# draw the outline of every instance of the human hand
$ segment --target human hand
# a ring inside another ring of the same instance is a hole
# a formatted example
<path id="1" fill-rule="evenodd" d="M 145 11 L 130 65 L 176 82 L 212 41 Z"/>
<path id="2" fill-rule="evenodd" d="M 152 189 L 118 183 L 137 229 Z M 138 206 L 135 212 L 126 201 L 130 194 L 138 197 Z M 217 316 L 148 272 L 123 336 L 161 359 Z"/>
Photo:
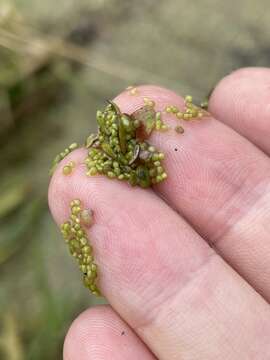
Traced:
<path id="1" fill-rule="evenodd" d="M 110 359 L 210 360 L 214 359 L 247 360 L 261 360 L 270 359 L 270 245 L 269 241 L 270 227 L 270 110 L 269 103 L 270 69 L 251 68 L 239 70 L 224 78 L 217 86 L 211 96 L 209 110 L 214 117 L 184 123 L 185 132 L 182 136 L 173 130 L 174 124 L 181 122 L 169 114 L 165 115 L 166 122 L 173 125 L 172 129 L 164 133 L 153 132 L 150 142 L 167 155 L 163 162 L 169 178 L 152 189 L 131 188 L 128 184 L 115 180 L 111 181 L 100 176 L 90 178 L 86 176 L 82 165 L 77 167 L 72 176 L 63 178 L 60 165 L 53 176 L 49 191 L 49 205 L 56 222 L 60 224 L 68 218 L 70 201 L 77 198 L 94 211 L 96 223 L 89 231 L 99 269 L 99 286 L 110 305 L 92 308 L 82 313 L 73 323 L 65 339 L 64 360 Z M 138 95 L 132 96 L 125 92 L 114 99 L 123 112 L 131 113 L 142 106 L 144 96 L 154 100 L 159 111 L 170 105 L 183 106 L 183 99 L 169 90 L 151 86 L 138 87 Z M 84 148 L 71 153 L 62 163 L 72 160 L 82 163 L 87 152 Z"/>

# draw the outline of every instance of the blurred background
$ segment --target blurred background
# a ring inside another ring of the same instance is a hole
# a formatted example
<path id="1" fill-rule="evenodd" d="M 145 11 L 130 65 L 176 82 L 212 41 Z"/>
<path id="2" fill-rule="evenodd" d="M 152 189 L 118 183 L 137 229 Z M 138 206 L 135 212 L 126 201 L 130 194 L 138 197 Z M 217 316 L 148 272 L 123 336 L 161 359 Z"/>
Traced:
<path id="1" fill-rule="evenodd" d="M 198 100 L 202 100 L 221 78 L 235 69 L 244 66 L 268 66 L 270 53 L 269 33 L 270 34 L 269 2 L 265 0 L 226 0 L 203 0 L 199 2 L 184 0 L 148 0 L 140 1 L 112 0 L 0 0 L 0 162 L 1 166 L 0 187 L 0 360 L 47 360 L 62 359 L 62 347 L 64 335 L 73 319 L 82 311 L 96 301 L 81 284 L 79 271 L 68 255 L 66 247 L 48 212 L 47 202 L 48 170 L 54 156 L 74 141 L 81 143 L 91 131 L 95 131 L 95 110 L 103 106 L 105 100 L 113 97 L 129 85 L 152 83 L 168 87 L 182 94 L 191 94 Z"/>

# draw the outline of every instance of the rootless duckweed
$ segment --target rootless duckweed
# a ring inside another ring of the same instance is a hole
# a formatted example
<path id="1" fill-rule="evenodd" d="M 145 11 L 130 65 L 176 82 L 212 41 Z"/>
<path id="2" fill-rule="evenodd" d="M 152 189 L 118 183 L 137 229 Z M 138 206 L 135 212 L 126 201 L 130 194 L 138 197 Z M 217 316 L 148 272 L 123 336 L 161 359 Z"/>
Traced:
<path id="1" fill-rule="evenodd" d="M 92 176 L 98 174 L 102 174 L 110 178 L 128 182 L 132 186 L 139 186 L 145 188 L 149 187 L 166 179 L 167 175 L 161 163 L 164 158 L 164 154 L 149 144 L 146 140 L 154 129 L 156 121 L 156 113 L 153 107 L 153 103 L 149 100 L 150 104 L 132 114 L 131 116 L 121 112 L 116 103 L 110 102 L 104 111 L 97 111 L 97 120 L 99 129 L 98 134 L 87 141 L 89 150 L 88 155 L 85 161 L 88 170 L 87 175 Z"/>
<path id="2" fill-rule="evenodd" d="M 177 106 L 171 105 L 169 105 L 165 107 L 165 111 L 166 113 L 175 115 L 177 119 L 187 121 L 204 117 L 210 115 L 207 113 L 207 109 L 208 103 L 205 102 L 201 103 L 200 107 L 192 103 L 193 99 L 191 95 L 187 95 L 184 100 L 184 105 L 185 103 L 184 109 L 180 110 Z M 175 129 L 176 132 L 182 134 L 184 133 L 184 128 L 181 126 L 176 126 Z"/>
<path id="3" fill-rule="evenodd" d="M 153 107 L 154 109 L 155 103 L 155 102 L 149 98 L 148 97 L 144 97 L 143 101 L 144 99 L 144 103 L 146 106 Z"/>
<path id="4" fill-rule="evenodd" d="M 207 115 L 207 113 L 203 108 L 196 105 L 192 103 L 193 99 L 192 96 L 188 95 L 184 98 L 185 106 L 183 110 L 178 109 L 178 107 L 173 105 L 166 106 L 165 111 L 165 112 L 174 114 L 178 119 L 186 120 L 197 119 L 195 118 L 200 118 Z"/>
<path id="5" fill-rule="evenodd" d="M 127 182 L 131 185 L 147 188 L 166 179 L 167 175 L 162 164 L 166 155 L 147 141 L 153 131 L 165 131 L 170 128 L 162 119 L 162 112 L 155 111 L 155 102 L 145 96 L 144 106 L 130 115 L 123 113 L 115 103 L 110 101 L 103 111 L 97 111 L 96 118 L 98 126 L 98 134 L 89 134 L 84 145 L 88 151 L 85 161 L 87 176 L 104 175 L 110 179 L 116 179 Z M 83 227 L 90 227 L 93 222 L 93 214 L 91 210 L 82 208 L 81 201 L 77 199 L 70 202 L 71 212 L 70 218 L 60 228 L 71 253 L 77 260 L 83 275 L 84 284 L 93 294 L 100 295 L 96 284 L 97 274 L 97 266 L 94 261 L 92 248 L 88 241 L 86 232 Z M 205 116 L 207 112 L 192 103 L 192 96 L 186 96 L 184 110 L 172 105 L 167 106 L 165 112 L 170 113 L 182 120 L 188 120 Z M 56 157 L 53 162 L 51 174 L 60 161 L 78 147 L 77 143 L 73 143 Z M 63 167 L 62 172 L 65 176 L 72 174 L 75 166 L 74 160 Z M 136 88 L 131 87 L 127 89 L 131 95 L 139 94 Z M 179 125 L 174 128 L 177 133 L 184 133 L 183 127 Z"/>
<path id="6" fill-rule="evenodd" d="M 70 175 L 73 171 L 75 167 L 75 165 L 76 165 L 74 161 L 70 161 L 68 164 L 63 167 L 62 171 L 65 176 L 66 176 Z"/>
<path id="7" fill-rule="evenodd" d="M 50 170 L 50 175 L 52 175 L 58 164 L 68 155 L 74 150 L 79 147 L 77 143 L 72 143 L 71 145 L 62 152 L 57 155 L 54 159 Z M 68 169 L 65 170 L 66 171 L 68 172 Z M 64 173 L 64 169 L 63 172 Z"/>
<path id="8" fill-rule="evenodd" d="M 82 209 L 82 205 L 80 200 L 76 199 L 70 202 L 71 213 L 70 217 L 66 222 L 61 225 L 61 231 L 64 238 L 69 248 L 70 253 L 77 261 L 80 269 L 83 274 L 83 281 L 85 286 L 95 295 L 100 295 L 100 292 L 96 284 L 97 276 L 97 266 L 94 261 L 92 248 L 90 244 L 83 226 L 91 226 L 93 222 L 93 215 L 92 210 Z"/>
<path id="9" fill-rule="evenodd" d="M 161 112 L 157 112 L 156 114 L 156 118 L 155 129 L 158 131 L 165 131 L 169 130 L 169 126 L 163 122 Z"/>
<path id="10" fill-rule="evenodd" d="M 132 86 L 130 86 L 125 89 L 128 90 L 129 95 L 135 96 L 139 94 L 139 92 L 137 88 Z"/>

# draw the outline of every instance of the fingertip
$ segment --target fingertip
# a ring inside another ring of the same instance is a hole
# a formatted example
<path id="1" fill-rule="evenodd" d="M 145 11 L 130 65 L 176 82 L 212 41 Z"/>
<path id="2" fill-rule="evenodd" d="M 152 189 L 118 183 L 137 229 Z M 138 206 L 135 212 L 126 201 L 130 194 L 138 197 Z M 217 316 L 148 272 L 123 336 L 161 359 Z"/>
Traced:
<path id="1" fill-rule="evenodd" d="M 90 356 L 95 356 L 96 352 L 95 345 L 98 345 L 100 334 L 99 335 L 102 326 L 104 332 L 103 336 L 107 330 L 107 325 L 111 328 L 113 323 L 111 318 L 112 316 L 112 312 L 109 306 L 104 305 L 100 305 L 86 310 L 81 313 L 72 323 L 69 329 L 65 338 L 63 350 L 64 360 L 79 359 L 85 359 Z"/>
<path id="2" fill-rule="evenodd" d="M 270 69 L 264 68 L 249 67 L 237 70 L 225 77 L 219 82 L 211 95 L 209 102 L 209 110 L 216 118 L 229 126 L 248 139 L 266 152 L 270 154 L 269 137 L 269 119 L 270 111 L 269 100 L 270 78 Z"/>
<path id="3" fill-rule="evenodd" d="M 228 111 L 237 113 L 236 105 L 240 106 L 240 103 L 245 103 L 246 107 L 250 103 L 251 105 L 255 103 L 256 104 L 258 100 L 262 101 L 265 96 L 264 93 L 264 86 L 266 82 L 270 85 L 270 69 L 267 68 L 248 67 L 244 68 L 241 68 L 234 71 L 220 80 L 214 89 L 209 100 L 209 108 L 211 112 L 218 115 L 222 120 Z"/>
<path id="4" fill-rule="evenodd" d="M 152 360 L 154 357 L 146 347 L 130 328 L 113 310 L 109 305 L 100 305 L 86 310 L 77 317 L 72 324 L 67 334 L 65 339 L 63 352 L 64 356 L 64 360 L 68 360 L 105 359 L 103 360 L 116 359 L 123 360 L 125 359 L 136 360 L 140 358 Z"/>

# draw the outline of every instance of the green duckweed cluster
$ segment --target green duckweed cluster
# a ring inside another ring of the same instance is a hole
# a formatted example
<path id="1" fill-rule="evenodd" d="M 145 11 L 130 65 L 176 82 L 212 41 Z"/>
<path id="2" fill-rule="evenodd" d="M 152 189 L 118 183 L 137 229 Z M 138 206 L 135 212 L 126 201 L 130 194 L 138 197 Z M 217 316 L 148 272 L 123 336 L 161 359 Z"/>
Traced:
<path id="1" fill-rule="evenodd" d="M 111 179 L 126 181 L 131 185 L 146 188 L 161 182 L 166 179 L 167 175 L 162 165 L 165 155 L 146 141 L 153 131 L 165 131 L 169 129 L 168 125 L 162 120 L 162 112 L 155 112 L 155 102 L 148 98 L 144 98 L 144 106 L 130 115 L 121 112 L 118 106 L 110 100 L 104 111 L 97 111 L 98 133 L 89 135 L 85 145 L 89 152 L 85 160 L 87 176 L 104 175 Z M 61 231 L 68 246 L 72 256 L 76 258 L 83 275 L 83 281 L 86 287 L 95 295 L 101 295 L 96 285 L 97 275 L 97 266 L 94 261 L 92 248 L 88 241 L 86 233 L 82 226 L 90 226 L 93 222 L 91 211 L 82 209 L 81 201 L 77 199 L 70 202 L 71 212 L 70 219 L 61 225 Z M 178 107 L 171 105 L 166 107 L 164 112 L 173 114 L 180 120 L 189 120 L 208 116 L 206 110 L 193 104 L 191 96 L 185 96 L 185 108 L 181 112 Z M 53 173 L 58 163 L 79 146 L 74 142 L 54 159 L 51 174 Z M 62 168 L 63 175 L 67 176 L 72 174 L 76 164 L 71 161 Z M 180 134 L 185 133 L 182 125 L 177 125 L 174 130 Z M 137 95 L 137 89 L 131 88 L 131 95 Z"/>
<path id="2" fill-rule="evenodd" d="M 92 225 L 93 220 L 92 211 L 87 209 L 82 209 L 81 201 L 77 199 L 70 202 L 71 214 L 69 220 L 61 225 L 61 231 L 64 238 L 69 248 L 70 253 L 78 262 L 79 267 L 83 275 L 83 281 L 85 286 L 95 295 L 99 296 L 100 292 L 96 284 L 97 274 L 97 266 L 94 261 L 93 250 L 88 240 L 87 235 L 83 227 L 88 227 Z"/>
<path id="3" fill-rule="evenodd" d="M 77 143 L 72 143 L 72 144 L 68 146 L 65 150 L 58 154 L 57 154 L 52 163 L 52 165 L 50 170 L 50 174 L 51 176 L 54 172 L 58 164 L 68 155 L 74 150 L 79 147 Z M 72 167 L 71 165 L 70 167 Z"/>
<path id="4" fill-rule="evenodd" d="M 190 120 L 198 118 L 200 118 L 206 115 L 205 111 L 200 107 L 194 104 L 193 105 L 193 100 L 192 96 L 188 95 L 184 98 L 185 105 L 184 109 L 180 111 L 178 107 L 171 105 L 167 106 L 165 110 L 168 114 L 169 113 L 175 114 L 178 119 L 186 120 Z"/>
<path id="5" fill-rule="evenodd" d="M 121 112 L 119 108 L 111 101 L 104 111 L 97 111 L 97 121 L 99 130 L 97 135 L 90 135 L 86 142 L 86 146 L 88 149 L 88 155 L 85 161 L 87 168 L 87 175 L 92 176 L 99 174 L 105 175 L 109 178 L 114 178 L 119 180 L 126 181 L 133 186 L 139 186 L 145 188 L 162 181 L 168 177 L 162 165 L 164 154 L 144 140 L 149 136 L 156 126 L 156 123 L 161 121 L 154 110 L 152 106 L 146 106 L 136 112 L 130 116 Z"/>
<path id="6" fill-rule="evenodd" d="M 67 176 L 71 174 L 73 171 L 75 167 L 76 163 L 74 161 L 70 161 L 68 164 L 63 167 L 62 171 L 63 175 Z"/>

